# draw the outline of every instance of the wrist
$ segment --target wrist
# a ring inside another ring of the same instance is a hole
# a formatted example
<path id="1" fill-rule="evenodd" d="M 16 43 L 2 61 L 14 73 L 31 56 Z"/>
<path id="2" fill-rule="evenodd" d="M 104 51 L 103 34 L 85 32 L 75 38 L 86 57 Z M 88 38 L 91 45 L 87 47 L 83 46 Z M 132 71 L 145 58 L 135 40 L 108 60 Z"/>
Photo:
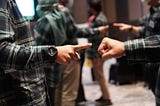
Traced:
<path id="1" fill-rule="evenodd" d="M 36 48 L 39 49 L 37 51 L 41 52 L 37 55 L 42 57 L 39 58 L 38 56 L 38 59 L 41 60 L 41 58 L 43 62 L 46 63 L 51 63 L 55 62 L 56 54 L 57 56 L 57 51 L 55 47 L 53 46 L 42 46 L 39 48 L 40 47 Z"/>
<path id="2" fill-rule="evenodd" d="M 52 46 L 48 48 L 48 54 L 51 56 L 56 58 L 57 54 L 58 54 L 58 50 L 57 49 L 55 46 Z"/>
<path id="3" fill-rule="evenodd" d="M 130 32 L 134 31 L 133 30 L 133 25 L 131 25 L 129 31 Z"/>

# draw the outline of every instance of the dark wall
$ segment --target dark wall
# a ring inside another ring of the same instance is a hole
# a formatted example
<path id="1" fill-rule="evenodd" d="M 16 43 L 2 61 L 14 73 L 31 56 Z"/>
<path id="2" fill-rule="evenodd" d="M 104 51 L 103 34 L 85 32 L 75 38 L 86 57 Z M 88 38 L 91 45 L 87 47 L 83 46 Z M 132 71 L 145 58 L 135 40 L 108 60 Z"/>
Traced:
<path id="1" fill-rule="evenodd" d="M 116 0 L 116 5 L 115 9 L 116 7 L 117 18 L 117 22 L 128 22 L 129 21 L 128 10 L 129 10 L 128 5 L 128 0 Z"/>
<path id="2" fill-rule="evenodd" d="M 88 15 L 88 7 L 87 0 L 74 0 L 74 5 L 72 9 L 73 15 L 75 19 L 76 23 L 85 23 L 87 21 Z"/>

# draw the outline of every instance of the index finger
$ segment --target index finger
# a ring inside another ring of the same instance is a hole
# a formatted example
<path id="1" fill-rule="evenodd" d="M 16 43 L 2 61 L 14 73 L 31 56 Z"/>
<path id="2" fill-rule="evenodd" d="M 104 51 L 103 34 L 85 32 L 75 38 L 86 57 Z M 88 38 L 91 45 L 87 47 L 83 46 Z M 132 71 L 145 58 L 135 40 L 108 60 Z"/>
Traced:
<path id="1" fill-rule="evenodd" d="M 84 49 L 88 48 L 92 46 L 92 43 L 86 43 L 88 44 L 75 45 L 73 45 L 73 49 L 76 51 L 83 49 Z"/>
<path id="2" fill-rule="evenodd" d="M 104 26 L 107 28 L 105 29 L 109 29 L 109 25 Z"/>
<path id="3" fill-rule="evenodd" d="M 114 23 L 113 26 L 118 26 L 116 27 L 122 26 L 122 23 Z"/>

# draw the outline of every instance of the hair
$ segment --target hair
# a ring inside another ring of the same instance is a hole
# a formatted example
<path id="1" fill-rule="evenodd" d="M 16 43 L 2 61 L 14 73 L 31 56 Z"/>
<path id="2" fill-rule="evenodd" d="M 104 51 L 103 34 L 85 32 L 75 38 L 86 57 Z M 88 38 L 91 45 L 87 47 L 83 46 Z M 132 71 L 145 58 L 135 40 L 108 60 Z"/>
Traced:
<path id="1" fill-rule="evenodd" d="M 95 2 L 89 2 L 89 7 L 92 8 L 98 12 L 100 12 L 102 9 L 101 2 L 99 1 Z"/>

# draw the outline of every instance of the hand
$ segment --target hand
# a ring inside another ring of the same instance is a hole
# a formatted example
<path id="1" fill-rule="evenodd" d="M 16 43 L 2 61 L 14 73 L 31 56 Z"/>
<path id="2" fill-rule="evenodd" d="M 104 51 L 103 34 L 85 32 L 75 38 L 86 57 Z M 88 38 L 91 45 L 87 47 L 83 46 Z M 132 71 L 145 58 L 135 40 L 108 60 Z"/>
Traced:
<path id="1" fill-rule="evenodd" d="M 98 28 L 100 32 L 100 36 L 103 37 L 105 36 L 107 29 L 108 31 L 109 26 L 107 24 L 106 26 L 102 26 L 98 27 Z"/>
<path id="2" fill-rule="evenodd" d="M 59 3 L 54 3 L 53 5 L 54 7 L 58 7 L 61 11 L 65 12 L 67 9 L 64 5 L 62 5 Z"/>
<path id="3" fill-rule="evenodd" d="M 106 38 L 103 39 L 98 49 L 98 51 L 101 55 L 103 60 L 104 59 L 109 59 L 114 57 L 117 58 L 123 56 L 125 53 L 125 47 L 123 42 L 117 40 L 111 39 L 106 37 Z"/>
<path id="4" fill-rule="evenodd" d="M 126 31 L 124 32 L 129 31 L 132 27 L 132 25 L 130 25 L 122 23 L 114 23 L 113 26 L 118 27 L 119 27 L 120 32 L 121 31 Z"/>
<path id="5" fill-rule="evenodd" d="M 86 43 L 88 44 L 76 45 L 72 45 L 60 46 L 56 47 L 58 52 L 56 59 L 57 62 L 61 64 L 69 63 L 70 62 L 74 60 L 79 60 L 80 58 L 79 54 L 76 52 L 79 50 L 91 47 L 93 45 L 90 43 Z"/>

